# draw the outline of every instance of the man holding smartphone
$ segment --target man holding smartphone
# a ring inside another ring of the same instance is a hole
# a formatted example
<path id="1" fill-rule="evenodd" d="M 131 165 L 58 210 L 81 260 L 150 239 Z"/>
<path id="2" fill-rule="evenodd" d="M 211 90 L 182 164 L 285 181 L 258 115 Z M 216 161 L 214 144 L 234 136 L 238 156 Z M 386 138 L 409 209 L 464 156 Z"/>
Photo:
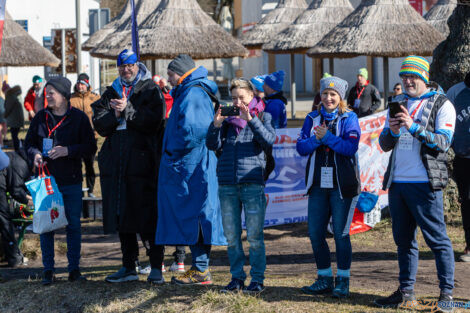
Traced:
<path id="1" fill-rule="evenodd" d="M 418 245 L 416 239 L 417 225 L 421 228 L 425 240 L 435 256 L 439 281 L 440 293 L 439 301 L 448 302 L 452 301 L 452 293 L 454 286 L 454 256 L 451 242 L 446 232 L 443 209 L 443 191 L 448 179 L 446 154 L 451 145 L 454 132 L 456 113 L 452 103 L 443 95 L 429 89 L 426 85 L 429 80 L 429 62 L 420 56 L 408 56 L 403 62 L 399 73 L 405 90 L 405 94 L 395 97 L 394 101 L 406 100 L 406 106 L 401 107 L 401 111 L 394 117 L 389 116 L 379 139 L 380 146 L 385 152 L 392 151 L 388 168 L 384 177 L 383 188 L 389 190 L 389 204 L 392 221 L 392 231 L 397 248 L 400 286 L 391 296 L 375 300 L 376 305 L 383 307 L 398 307 L 415 303 L 414 288 L 418 266 Z M 451 306 L 441 306 L 443 312 Z"/>

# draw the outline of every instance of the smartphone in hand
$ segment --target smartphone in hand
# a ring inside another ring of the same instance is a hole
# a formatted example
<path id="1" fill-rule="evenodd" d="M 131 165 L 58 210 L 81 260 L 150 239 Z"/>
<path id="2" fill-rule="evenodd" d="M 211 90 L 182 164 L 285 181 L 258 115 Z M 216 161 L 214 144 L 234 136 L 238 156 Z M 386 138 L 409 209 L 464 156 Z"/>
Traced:
<path id="1" fill-rule="evenodd" d="M 221 106 L 221 115 L 224 116 L 239 116 L 240 114 L 240 108 L 236 106 Z"/>
<path id="2" fill-rule="evenodd" d="M 406 108 L 407 104 L 407 101 L 398 101 L 396 102 L 391 102 L 388 104 L 389 110 L 389 115 L 391 118 L 395 118 L 398 113 L 402 112 L 401 106 L 402 107 Z"/>

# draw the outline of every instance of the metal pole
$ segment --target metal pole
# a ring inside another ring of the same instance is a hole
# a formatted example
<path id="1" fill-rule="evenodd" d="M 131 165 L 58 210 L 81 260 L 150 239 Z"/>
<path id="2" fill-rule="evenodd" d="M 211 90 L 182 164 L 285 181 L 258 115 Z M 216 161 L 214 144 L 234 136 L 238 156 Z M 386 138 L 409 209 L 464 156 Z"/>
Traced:
<path id="1" fill-rule="evenodd" d="M 61 32 L 61 52 L 62 70 L 62 76 L 65 77 L 66 77 L 66 55 L 65 46 L 66 48 L 65 41 L 65 29 L 62 29 Z"/>
<path id="2" fill-rule="evenodd" d="M 334 77 L 334 60 L 331 56 L 329 59 L 329 74 L 333 75 Z"/>
<path id="3" fill-rule="evenodd" d="M 295 56 L 296 55 L 292 54 L 290 56 L 290 64 L 291 74 L 290 78 L 291 86 L 291 118 L 294 119 L 295 117 L 295 112 L 296 92 L 295 73 Z"/>
<path id="4" fill-rule="evenodd" d="M 81 31 L 80 4 L 80 0 L 76 0 L 76 46 L 77 60 L 76 65 L 77 67 L 76 72 L 77 70 L 77 75 L 81 73 L 82 67 L 81 50 L 81 46 L 82 36 Z"/>
<path id="5" fill-rule="evenodd" d="M 387 99 L 388 99 L 389 83 L 389 62 L 388 57 L 383 57 L 383 64 L 384 82 L 384 108 L 385 110 L 388 106 Z"/>

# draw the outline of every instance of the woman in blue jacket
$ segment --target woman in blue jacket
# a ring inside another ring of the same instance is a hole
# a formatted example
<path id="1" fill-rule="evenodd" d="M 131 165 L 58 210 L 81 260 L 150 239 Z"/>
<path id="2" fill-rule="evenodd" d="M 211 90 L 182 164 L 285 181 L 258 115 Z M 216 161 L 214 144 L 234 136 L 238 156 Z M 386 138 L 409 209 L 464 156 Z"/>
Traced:
<path id="1" fill-rule="evenodd" d="M 275 133 L 270 113 L 264 112 L 264 102 L 258 97 L 254 96 L 254 87 L 250 81 L 241 78 L 233 80 L 230 89 L 234 106 L 240 107 L 240 116 L 232 116 L 227 118 L 221 114 L 221 109 L 218 110 L 209 128 L 206 139 L 206 144 L 209 149 L 220 152 L 217 167 L 217 173 L 219 185 L 219 197 L 221 206 L 223 229 L 228 242 L 228 255 L 232 280 L 221 292 L 243 291 L 257 293 L 264 291 L 264 273 L 266 266 L 266 261 L 263 230 L 266 210 L 266 199 L 264 191 L 264 176 L 266 168 L 266 161 L 265 152 L 272 148 L 275 138 Z M 245 261 L 241 238 L 242 227 L 241 218 L 242 207 L 245 215 L 247 239 L 250 244 L 249 252 L 251 269 L 250 274 L 252 279 L 250 285 L 245 288 L 244 283 L 246 276 L 243 268 Z"/>
<path id="2" fill-rule="evenodd" d="M 352 199 L 360 193 L 360 184 L 356 153 L 358 149 L 360 134 L 360 128 L 356 114 L 347 109 L 345 94 L 348 87 L 347 82 L 337 77 L 328 77 L 320 81 L 321 104 L 317 110 L 307 114 L 296 148 L 300 155 L 309 156 L 306 171 L 306 185 L 309 196 L 308 205 L 308 223 L 309 233 L 317 267 L 318 278 L 312 285 L 303 287 L 302 291 L 309 294 L 324 294 L 331 293 L 335 297 L 347 297 L 349 293 L 349 281 L 352 252 L 349 234 L 349 230 L 355 208 L 351 205 Z M 337 259 L 337 276 L 333 284 L 333 278 L 329 248 L 325 238 L 328 224 L 330 217 L 330 212 L 332 217 Z"/>

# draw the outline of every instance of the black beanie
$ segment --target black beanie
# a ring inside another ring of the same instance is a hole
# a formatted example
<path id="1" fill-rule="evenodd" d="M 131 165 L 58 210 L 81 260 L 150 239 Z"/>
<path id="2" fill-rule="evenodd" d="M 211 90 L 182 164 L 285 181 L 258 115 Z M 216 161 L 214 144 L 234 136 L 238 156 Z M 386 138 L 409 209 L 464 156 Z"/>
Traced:
<path id="1" fill-rule="evenodd" d="M 72 85 L 69 79 L 59 76 L 61 77 L 56 77 L 51 79 L 46 83 L 46 87 L 49 85 L 53 86 L 54 88 L 68 100 L 70 100 L 71 94 L 71 85 Z"/>
<path id="2" fill-rule="evenodd" d="M 170 70 L 175 73 L 181 76 L 185 74 L 187 72 L 195 67 L 195 63 L 191 57 L 189 55 L 185 54 L 180 54 L 174 59 L 170 62 L 168 66 L 168 70 Z"/>

